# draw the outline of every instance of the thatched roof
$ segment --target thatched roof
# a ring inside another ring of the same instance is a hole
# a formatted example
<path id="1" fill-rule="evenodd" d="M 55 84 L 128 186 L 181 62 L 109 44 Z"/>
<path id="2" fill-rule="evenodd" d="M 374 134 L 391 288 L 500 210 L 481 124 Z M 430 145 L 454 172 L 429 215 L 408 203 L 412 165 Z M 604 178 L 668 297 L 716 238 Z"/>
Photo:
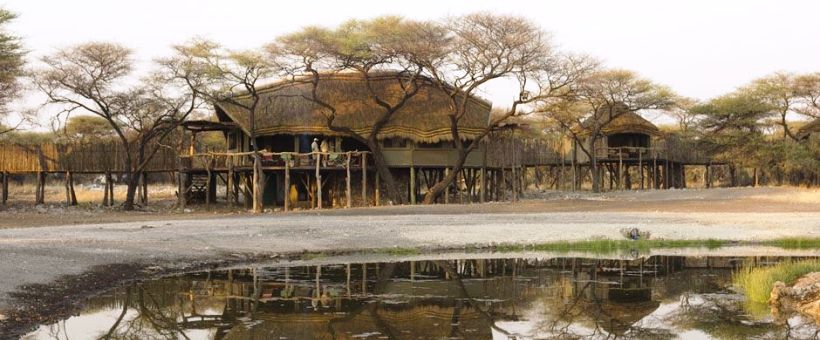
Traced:
<path id="1" fill-rule="evenodd" d="M 307 134 L 340 135 L 327 128 L 326 110 L 311 100 L 312 84 L 298 81 L 283 81 L 271 85 L 259 91 L 261 99 L 256 110 L 256 132 L 258 136 L 282 134 Z M 448 115 L 450 100 L 444 92 L 429 85 L 423 80 L 418 80 L 422 85 L 418 93 L 403 106 L 380 131 L 379 138 L 401 137 L 427 143 L 452 140 Z M 322 74 L 317 90 L 317 97 L 335 107 L 337 112 L 333 125 L 350 128 L 358 134 L 367 135 L 372 129 L 372 125 L 384 110 L 371 99 L 363 75 L 356 73 Z M 464 139 L 473 138 L 487 126 L 491 106 L 489 102 L 473 97 L 468 103 L 466 116 L 461 119 L 459 132 Z M 370 74 L 375 92 L 389 103 L 396 103 L 402 95 L 398 73 Z M 245 132 L 249 132 L 248 110 L 222 101 L 216 105 L 217 114 L 237 123 Z M 249 100 L 246 95 L 239 100 Z"/>
<path id="2" fill-rule="evenodd" d="M 630 110 L 622 104 L 620 105 L 624 107 L 618 107 L 611 111 L 602 109 L 592 117 L 589 118 L 582 123 L 581 127 L 576 128 L 581 136 L 588 135 L 595 123 L 602 124 L 601 134 L 605 135 L 609 135 L 621 133 L 638 133 L 653 136 L 660 136 L 660 131 L 657 126 L 645 119 L 635 112 Z M 611 113 L 615 118 L 609 119 Z"/>
<path id="3" fill-rule="evenodd" d="M 820 117 L 814 120 L 805 124 L 797 131 L 796 136 L 799 139 L 806 139 L 810 136 L 815 133 L 820 132 Z"/>

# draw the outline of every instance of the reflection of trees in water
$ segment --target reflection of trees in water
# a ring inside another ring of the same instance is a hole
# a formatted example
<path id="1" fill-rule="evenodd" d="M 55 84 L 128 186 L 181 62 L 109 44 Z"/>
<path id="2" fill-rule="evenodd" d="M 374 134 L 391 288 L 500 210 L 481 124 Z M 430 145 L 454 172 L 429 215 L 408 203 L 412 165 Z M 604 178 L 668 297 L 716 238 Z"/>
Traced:
<path id="1" fill-rule="evenodd" d="M 114 299 L 122 303 L 101 303 L 124 308 L 103 338 L 187 338 L 186 330 L 211 329 L 215 338 L 285 334 L 299 327 L 302 337 L 345 338 L 352 332 L 376 332 L 391 338 L 417 336 L 474 338 L 491 336 L 489 330 L 510 336 L 518 335 L 506 328 L 504 322 L 530 319 L 533 334 L 555 338 L 618 338 L 659 339 L 674 338 L 669 325 L 682 329 L 706 329 L 719 335 L 722 322 L 737 324 L 739 334 L 787 334 L 780 328 L 773 332 L 766 324 L 754 327 L 759 333 L 741 328 L 743 311 L 728 309 L 722 314 L 713 316 L 700 310 L 716 311 L 694 303 L 689 292 L 701 293 L 719 291 L 724 277 L 705 270 L 689 270 L 681 274 L 682 261 L 655 260 L 536 259 L 452 260 L 289 267 L 223 271 L 139 284 L 118 292 Z M 664 323 L 638 322 L 658 308 L 658 300 L 677 300 L 681 296 L 681 310 Z M 467 328 L 481 330 L 479 334 L 467 332 Z M 401 300 L 396 304 L 390 303 L 391 298 Z M 801 326 L 793 323 L 782 327 Z M 719 319 L 732 313 L 731 318 Z M 521 314 L 534 312 L 535 316 Z"/>

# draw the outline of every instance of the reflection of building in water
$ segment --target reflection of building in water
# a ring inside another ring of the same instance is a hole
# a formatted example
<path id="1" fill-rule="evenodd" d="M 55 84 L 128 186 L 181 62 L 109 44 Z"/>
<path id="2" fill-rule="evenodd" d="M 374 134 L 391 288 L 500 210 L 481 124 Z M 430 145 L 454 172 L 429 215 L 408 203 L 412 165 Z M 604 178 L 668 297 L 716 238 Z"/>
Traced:
<path id="1" fill-rule="evenodd" d="M 222 271 L 188 276 L 183 279 L 163 280 L 142 285 L 129 303 L 148 301 L 153 305 L 143 309 L 166 318 L 164 322 L 152 322 L 177 332 L 195 329 L 211 329 L 216 339 L 258 339 L 284 337 L 292 339 L 342 339 L 360 335 L 376 335 L 394 338 L 490 338 L 496 335 L 582 336 L 629 336 L 637 334 L 660 336 L 656 329 L 648 329 L 641 320 L 657 311 L 661 303 L 677 302 L 682 294 L 718 291 L 728 279 L 731 271 L 723 270 L 719 276 L 700 267 L 729 268 L 737 265 L 738 260 L 686 259 L 679 257 L 651 257 L 647 259 L 621 260 L 589 259 L 489 259 L 446 261 L 428 261 L 265 268 Z M 767 261 L 760 258 L 746 261 Z"/>

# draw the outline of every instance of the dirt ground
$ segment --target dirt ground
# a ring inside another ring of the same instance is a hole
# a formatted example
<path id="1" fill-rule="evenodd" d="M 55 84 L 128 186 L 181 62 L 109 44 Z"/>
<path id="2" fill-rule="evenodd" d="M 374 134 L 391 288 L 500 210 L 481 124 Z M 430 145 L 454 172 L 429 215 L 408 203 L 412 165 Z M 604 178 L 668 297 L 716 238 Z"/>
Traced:
<path id="1" fill-rule="evenodd" d="M 735 188 L 623 191 L 595 194 L 587 192 L 568 192 L 550 191 L 529 193 L 519 202 L 495 202 L 484 204 L 462 204 L 423 206 L 402 206 L 294 211 L 287 214 L 335 216 L 421 214 L 574 212 L 593 211 L 624 212 L 820 212 L 820 189 L 805 189 L 789 187 L 764 187 L 760 188 Z M 61 188 L 53 187 L 47 191 L 47 202 L 53 202 L 36 208 L 33 204 L 33 193 L 12 191 L 12 197 L 16 196 L 21 199 L 12 199 L 8 206 L 0 208 L 0 229 L 8 228 L 165 220 L 229 218 L 252 215 L 242 208 L 231 208 L 218 203 L 207 209 L 204 205 L 194 205 L 184 212 L 174 208 L 173 188 L 168 186 L 151 188 L 149 205 L 137 211 L 125 212 L 115 206 L 110 208 L 100 206 L 102 192 L 86 191 L 81 197 L 79 206 L 67 208 L 64 203 L 59 203 Z M 270 207 L 264 215 L 284 214 L 279 207 Z M 124 195 L 124 188 L 118 188 L 117 199 Z"/>

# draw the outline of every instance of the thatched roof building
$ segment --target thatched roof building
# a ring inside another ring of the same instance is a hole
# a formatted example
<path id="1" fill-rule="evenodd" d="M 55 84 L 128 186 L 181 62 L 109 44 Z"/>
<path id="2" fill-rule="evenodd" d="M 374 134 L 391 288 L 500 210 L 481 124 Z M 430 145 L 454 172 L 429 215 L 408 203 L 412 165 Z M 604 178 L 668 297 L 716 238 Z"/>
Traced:
<path id="1" fill-rule="evenodd" d="M 265 136 L 281 134 L 316 134 L 329 136 L 340 135 L 327 127 L 327 115 L 329 111 L 313 101 L 311 96 L 312 84 L 298 79 L 278 82 L 270 85 L 260 91 L 261 98 L 255 114 L 256 136 Z M 442 91 L 429 84 L 423 78 L 418 80 L 422 88 L 392 117 L 390 122 L 382 128 L 379 135 L 380 139 L 397 137 L 428 143 L 452 140 L 448 115 L 451 111 L 449 97 Z M 364 77 L 357 73 L 333 73 L 321 75 L 317 91 L 318 98 L 336 108 L 337 112 L 333 125 L 350 128 L 359 134 L 366 135 L 371 131 L 374 123 L 384 110 L 371 98 Z M 462 118 L 459 132 L 464 139 L 472 139 L 488 125 L 491 103 L 478 98 L 472 98 L 468 103 L 466 116 Z M 375 92 L 389 103 L 394 104 L 401 98 L 401 75 L 395 71 L 370 75 Z M 216 104 L 217 114 L 221 121 L 235 121 L 245 133 L 249 133 L 249 123 L 247 110 L 226 102 Z M 240 95 L 239 100 L 248 100 L 247 94 L 244 99 Z"/>
<path id="2" fill-rule="evenodd" d="M 605 136 L 616 134 L 642 134 L 656 137 L 660 135 L 660 131 L 658 127 L 635 112 L 626 107 L 624 104 L 616 104 L 614 110 L 602 109 L 597 112 L 594 116 L 589 118 L 582 123 L 581 126 L 576 128 L 580 135 L 584 136 L 590 134 L 593 127 L 600 126 L 600 133 Z"/>

